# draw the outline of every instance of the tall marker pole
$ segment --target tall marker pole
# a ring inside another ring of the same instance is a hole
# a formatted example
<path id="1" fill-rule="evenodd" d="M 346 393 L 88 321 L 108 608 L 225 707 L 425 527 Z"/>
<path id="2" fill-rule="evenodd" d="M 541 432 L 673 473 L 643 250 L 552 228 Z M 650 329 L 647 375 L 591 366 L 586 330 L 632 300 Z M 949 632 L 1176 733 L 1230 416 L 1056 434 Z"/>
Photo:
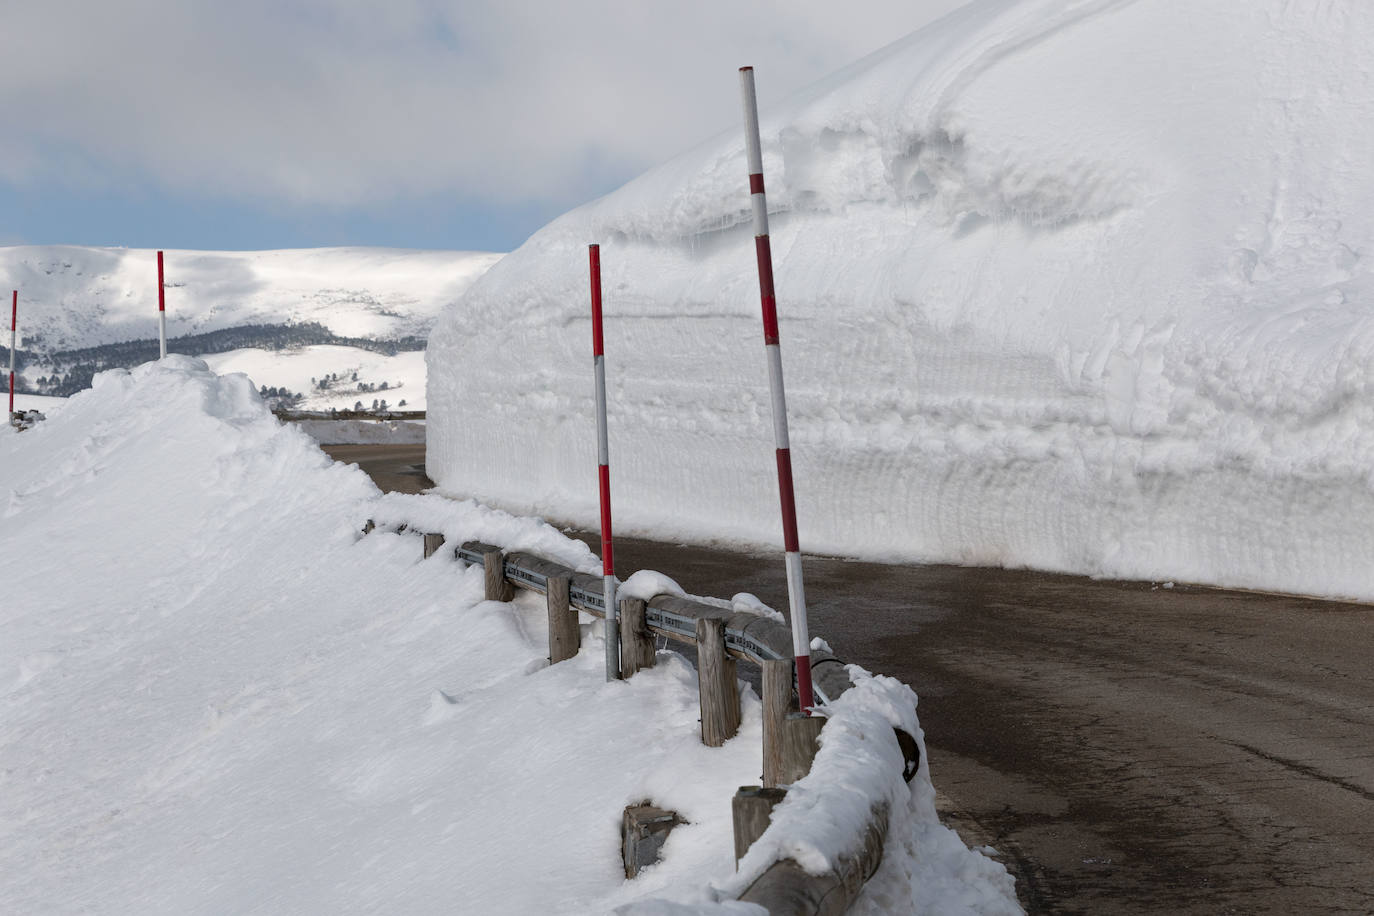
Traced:
<path id="1" fill-rule="evenodd" d="M 618 611 L 613 558 L 608 448 L 607 409 L 602 319 L 602 294 L 599 244 L 590 244 L 589 249 L 590 282 L 598 442 L 598 467 L 603 568 L 603 594 L 606 606 L 605 621 L 605 657 L 606 677 L 608 681 L 618 680 L 620 675 L 619 654 Z"/>
<path id="2" fill-rule="evenodd" d="M 9 415 L 14 415 L 15 376 L 15 356 L 17 332 L 17 290 L 14 290 L 12 301 L 12 320 L 9 362 Z"/>
<path id="3" fill-rule="evenodd" d="M 157 254 L 158 280 L 159 289 L 158 293 L 159 309 L 159 330 L 160 358 L 165 358 L 167 354 L 166 339 L 165 298 L 164 263 L 163 251 L 159 250 Z"/>
<path id="4" fill-rule="evenodd" d="M 810 641 L 808 633 L 801 561 L 797 529 L 788 428 L 765 193 L 753 67 L 741 67 L 740 74 L 745 126 L 747 157 L 762 311 L 765 348 L 768 361 L 778 480 L 784 539 L 786 572 L 800 709 L 808 714 L 814 703 L 811 674 Z"/>

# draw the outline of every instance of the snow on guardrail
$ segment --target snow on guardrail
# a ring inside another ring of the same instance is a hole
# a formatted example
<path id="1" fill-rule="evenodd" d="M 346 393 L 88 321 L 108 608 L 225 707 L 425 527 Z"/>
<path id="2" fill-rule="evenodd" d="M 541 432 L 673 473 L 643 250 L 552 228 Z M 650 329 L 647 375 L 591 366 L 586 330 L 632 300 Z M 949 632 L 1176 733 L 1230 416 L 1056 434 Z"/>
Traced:
<path id="1" fill-rule="evenodd" d="M 757 664 L 764 672 L 763 787 L 805 787 L 807 815 L 789 815 L 785 793 L 763 795 L 746 786 L 736 795 L 735 840 L 740 863 L 738 899 L 763 905 L 772 913 L 844 913 L 881 864 L 898 786 L 911 781 L 922 768 L 922 752 L 911 689 L 889 678 L 874 678 L 822 649 L 812 648 L 812 669 L 820 716 L 806 717 L 797 711 L 790 630 L 770 615 L 716 600 L 660 592 L 646 599 L 632 596 L 621 598 L 620 632 L 626 677 L 652 664 L 652 649 L 645 664 L 629 660 L 647 636 L 697 648 L 703 742 L 715 745 L 732 736 L 740 721 L 735 661 Z M 445 536 L 402 521 L 411 514 L 369 518 L 363 530 L 410 530 L 423 535 L 425 558 L 444 552 L 456 560 L 486 569 L 487 600 L 509 600 L 515 587 L 548 597 L 551 663 L 571 657 L 566 642 L 570 629 L 558 622 L 579 611 L 607 619 L 603 581 L 582 557 L 567 565 L 526 550 L 508 550 L 473 539 L 446 548 Z M 631 844 L 626 836 L 626 874 L 633 876 Z M 761 798 L 765 807 L 761 814 L 748 812 Z"/>

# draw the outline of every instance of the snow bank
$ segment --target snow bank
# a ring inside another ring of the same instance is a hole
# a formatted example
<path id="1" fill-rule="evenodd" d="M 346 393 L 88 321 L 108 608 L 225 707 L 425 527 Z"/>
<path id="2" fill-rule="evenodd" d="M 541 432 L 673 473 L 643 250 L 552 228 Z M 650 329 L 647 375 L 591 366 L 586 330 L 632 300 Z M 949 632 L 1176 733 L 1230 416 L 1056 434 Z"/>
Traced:
<path id="1" fill-rule="evenodd" d="M 1211 0 L 983 0 L 961 10 L 764 113 L 763 133 L 803 549 L 871 557 L 1033 567 L 1109 576 L 1164 578 L 1374 599 L 1374 530 L 1364 522 L 1374 511 L 1374 329 L 1370 275 L 1374 76 L 1365 61 L 1374 39 L 1374 8 L 1348 0 L 1321 4 Z M 612 473 L 619 531 L 773 544 L 779 539 L 768 408 L 741 132 L 735 129 L 554 222 L 481 278 L 431 335 L 429 473 L 443 488 L 587 524 L 596 522 L 586 243 L 603 245 Z"/>
<path id="2" fill-rule="evenodd" d="M 381 496 L 358 469 L 330 462 L 301 430 L 274 421 L 244 375 L 215 376 L 200 360 L 173 356 L 132 370 L 105 373 L 49 420 L 22 434 L 0 431 L 0 877 L 6 912 L 213 913 L 603 913 L 654 896 L 678 913 L 722 912 L 734 878 L 728 798 L 760 772 L 760 713 L 757 698 L 747 695 L 741 735 L 717 750 L 700 744 L 695 673 L 671 652 L 629 682 L 605 684 L 599 624 L 584 624 L 583 651 L 569 663 L 547 666 L 544 603 L 526 592 L 510 604 L 483 601 L 482 573 L 439 555 L 423 561 L 416 536 L 358 532 L 366 517 L 542 553 L 587 570 L 597 566 L 587 547 L 537 521 L 435 497 Z M 663 861 L 629 883 L 620 869 L 619 816 L 624 805 L 648 799 L 671 806 L 691 822 L 672 833 Z M 982 856 L 963 850 L 939 875 L 993 913 L 1008 906 L 1005 873 L 981 874 Z M 907 862 L 900 850 L 958 843 L 925 809 L 890 841 L 892 862 Z M 911 789 L 911 805 L 930 794 L 923 775 Z M 901 869 L 880 880 L 911 890 Z M 888 692 L 896 707 L 911 706 L 911 695 Z M 812 774 L 813 801 L 828 777 Z M 836 748 L 857 740 L 836 729 Z"/>

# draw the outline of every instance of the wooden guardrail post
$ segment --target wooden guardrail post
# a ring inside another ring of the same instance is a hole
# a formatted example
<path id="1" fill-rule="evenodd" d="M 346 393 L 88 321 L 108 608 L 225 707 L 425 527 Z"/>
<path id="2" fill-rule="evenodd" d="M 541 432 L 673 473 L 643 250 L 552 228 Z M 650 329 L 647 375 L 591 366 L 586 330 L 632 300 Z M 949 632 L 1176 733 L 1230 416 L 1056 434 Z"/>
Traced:
<path id="1" fill-rule="evenodd" d="M 577 612 L 570 606 L 570 578 L 566 576 L 549 576 L 546 581 L 549 657 L 550 663 L 555 664 L 575 656 L 580 649 L 580 635 Z"/>
<path id="2" fill-rule="evenodd" d="M 620 601 L 620 626 L 621 677 L 626 679 L 641 670 L 653 667 L 656 659 L 655 638 L 646 625 L 646 601 L 636 598 L 625 598 Z"/>
<path id="3" fill-rule="evenodd" d="M 819 715 L 806 715 L 799 712 L 788 714 L 784 720 L 782 732 L 782 765 L 777 775 L 781 784 L 789 784 L 798 781 L 808 774 L 819 748 L 819 738 L 826 719 Z"/>
<path id="4" fill-rule="evenodd" d="M 727 655 L 724 641 L 725 621 L 718 618 L 697 618 L 695 626 L 697 648 L 702 739 L 707 746 L 718 747 L 737 733 L 741 717 L 735 660 Z"/>
<path id="5" fill-rule="evenodd" d="M 423 536 L 423 557 L 427 559 L 436 553 L 441 549 L 444 542 L 444 536 L 440 533 L 425 533 Z"/>
<path id="6" fill-rule="evenodd" d="M 499 550 L 490 550 L 483 553 L 483 561 L 485 576 L 485 600 L 508 602 L 514 598 L 514 589 L 504 576 L 504 554 Z"/>
<path id="7" fill-rule="evenodd" d="M 763 781 L 764 787 L 774 787 L 790 781 L 780 778 L 784 768 L 783 735 L 787 714 L 795 708 L 792 704 L 793 692 L 793 661 L 789 659 L 765 660 L 761 663 L 762 679 Z"/>
<path id="8" fill-rule="evenodd" d="M 786 789 L 773 787 L 745 786 L 739 788 L 732 801 L 735 860 L 737 864 L 756 840 L 762 835 L 770 823 L 772 810 L 786 796 Z"/>
<path id="9" fill-rule="evenodd" d="M 625 807 L 622 820 L 622 855 L 626 877 L 632 879 L 644 868 L 658 861 L 661 849 L 673 829 L 686 822 L 675 812 L 644 803 Z"/>
<path id="10" fill-rule="evenodd" d="M 825 721 L 822 716 L 802 716 L 793 701 L 793 662 L 789 659 L 762 661 L 763 739 L 763 782 L 765 787 L 786 786 L 804 777 L 809 771 L 818 749 L 818 738 Z"/>

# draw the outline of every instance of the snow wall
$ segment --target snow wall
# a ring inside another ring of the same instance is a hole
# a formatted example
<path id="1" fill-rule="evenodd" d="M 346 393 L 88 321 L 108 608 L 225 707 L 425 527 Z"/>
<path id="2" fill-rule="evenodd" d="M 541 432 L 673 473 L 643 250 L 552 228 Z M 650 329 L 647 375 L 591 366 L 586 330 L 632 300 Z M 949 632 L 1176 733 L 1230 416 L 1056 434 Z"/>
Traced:
<path id="1" fill-rule="evenodd" d="M 1374 598 L 1374 318 L 1368 253 L 1374 242 L 1374 75 L 1374 7 L 1352 0 L 992 0 L 974 3 L 779 105 L 764 105 L 762 128 L 803 550 L 869 557 L 1014 566 Z M 780 534 L 742 130 L 734 129 L 553 222 L 490 270 L 441 318 L 429 342 L 429 473 L 443 489 L 594 526 L 596 486 L 586 244 L 603 245 L 613 495 L 619 531 L 775 545 Z M 724 118 L 739 110 L 734 75 L 714 82 Z"/>

